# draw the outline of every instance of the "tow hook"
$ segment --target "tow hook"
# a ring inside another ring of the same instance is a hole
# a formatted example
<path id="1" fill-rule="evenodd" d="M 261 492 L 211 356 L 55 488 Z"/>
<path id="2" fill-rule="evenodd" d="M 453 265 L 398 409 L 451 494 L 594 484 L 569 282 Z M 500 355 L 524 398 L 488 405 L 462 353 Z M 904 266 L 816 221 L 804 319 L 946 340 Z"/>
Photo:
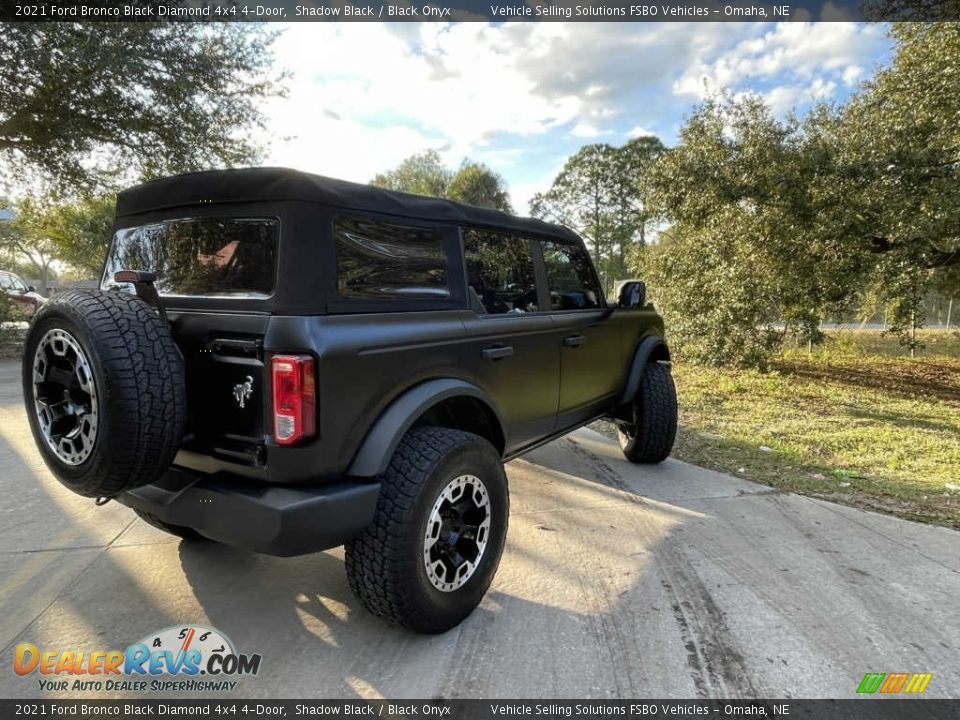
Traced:
<path id="1" fill-rule="evenodd" d="M 97 497 L 94 504 L 98 507 L 105 505 L 113 499 L 110 497 Z"/>

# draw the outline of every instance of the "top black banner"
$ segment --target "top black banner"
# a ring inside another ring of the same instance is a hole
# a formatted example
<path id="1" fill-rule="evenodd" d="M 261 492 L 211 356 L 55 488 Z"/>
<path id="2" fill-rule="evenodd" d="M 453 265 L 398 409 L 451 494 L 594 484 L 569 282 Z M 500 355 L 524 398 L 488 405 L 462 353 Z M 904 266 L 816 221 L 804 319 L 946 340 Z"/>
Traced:
<path id="1" fill-rule="evenodd" d="M 0 20 L 18 22 L 71 21 L 94 22 L 164 21 L 183 22 L 323 22 L 452 22 L 576 22 L 580 21 L 635 22 L 692 21 L 702 22 L 833 21 L 933 21 L 960 20 L 960 0 L 795 0 L 791 2 L 765 2 L 758 0 L 701 0 L 645 2 L 641 0 L 440 0 L 434 2 L 411 0 L 100 0 L 0 0 Z"/>

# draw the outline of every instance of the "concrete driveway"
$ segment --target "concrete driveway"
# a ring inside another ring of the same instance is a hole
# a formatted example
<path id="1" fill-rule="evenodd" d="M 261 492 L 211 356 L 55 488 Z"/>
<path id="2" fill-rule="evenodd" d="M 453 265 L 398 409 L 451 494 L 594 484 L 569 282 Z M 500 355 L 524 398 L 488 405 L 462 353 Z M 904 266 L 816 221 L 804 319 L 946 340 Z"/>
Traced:
<path id="1" fill-rule="evenodd" d="M 674 461 L 655 467 L 629 466 L 609 439 L 585 429 L 508 465 L 513 507 L 507 550 L 490 593 L 470 620 L 443 636 L 421 638 L 368 617 L 349 594 L 340 550 L 287 560 L 258 556 L 210 543 L 183 543 L 143 524 L 127 509 L 114 503 L 101 508 L 62 489 L 45 469 L 34 448 L 21 406 L 17 364 L 0 363 L 0 697 L 41 696 L 36 675 L 24 679 L 12 674 L 13 647 L 30 641 L 42 647 L 90 651 L 120 648 L 164 627 L 197 622 L 227 633 L 241 652 L 263 654 L 261 675 L 241 680 L 233 697 L 765 697 L 849 697 L 866 672 L 933 672 L 926 696 L 948 697 L 960 695 L 960 534 L 792 495 Z"/>

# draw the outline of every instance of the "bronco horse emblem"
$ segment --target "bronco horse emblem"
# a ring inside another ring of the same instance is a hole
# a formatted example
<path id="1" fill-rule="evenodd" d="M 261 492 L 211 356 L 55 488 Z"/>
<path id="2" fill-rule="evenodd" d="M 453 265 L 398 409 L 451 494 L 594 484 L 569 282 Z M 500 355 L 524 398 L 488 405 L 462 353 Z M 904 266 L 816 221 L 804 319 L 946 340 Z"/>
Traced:
<path id="1" fill-rule="evenodd" d="M 245 408 L 247 399 L 248 401 L 253 393 L 253 378 L 249 375 L 245 377 L 244 382 L 237 384 L 233 387 L 233 396 L 238 405 L 241 409 Z"/>

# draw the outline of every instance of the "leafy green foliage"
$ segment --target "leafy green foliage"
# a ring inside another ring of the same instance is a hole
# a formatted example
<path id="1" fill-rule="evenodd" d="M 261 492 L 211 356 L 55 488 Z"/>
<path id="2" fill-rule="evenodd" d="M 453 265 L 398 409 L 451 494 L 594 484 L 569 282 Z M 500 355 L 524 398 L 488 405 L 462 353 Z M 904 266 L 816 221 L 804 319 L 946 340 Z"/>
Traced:
<path id="1" fill-rule="evenodd" d="M 47 281 L 52 275 L 52 266 L 56 256 L 56 248 L 48 238 L 42 235 L 34 237 L 22 223 L 18 214 L 13 220 L 0 221 L 0 257 L 14 261 L 10 265 L 22 258 L 26 260 L 31 270 L 29 274 L 40 279 L 40 293 L 47 294 Z M 0 200 L 0 207 L 6 207 L 11 204 L 4 200 Z"/>
<path id="2" fill-rule="evenodd" d="M 893 330 L 909 349 L 917 349 L 916 328 L 924 323 L 923 298 L 933 288 L 957 292 L 956 268 L 960 263 L 960 98 L 960 25 L 953 23 L 907 23 L 895 25 L 892 31 L 898 50 L 891 66 L 882 70 L 831 120 L 835 141 L 834 169 L 836 206 L 844 209 L 831 215 L 832 224 L 860 252 L 867 256 L 860 281 L 867 310 L 886 307 Z"/>
<path id="3" fill-rule="evenodd" d="M 216 166 L 244 164 L 258 157 L 249 131 L 263 123 L 258 101 L 281 92 L 275 79 L 269 77 L 273 34 L 247 23 L 109 23 L 9 23 L 0 27 L 0 155 L 8 182 L 32 179 L 64 191 L 87 191 L 136 177 L 149 177 Z"/>
<path id="4" fill-rule="evenodd" d="M 558 222 L 572 228 L 586 237 L 604 285 L 610 287 L 615 279 L 626 276 L 626 259 L 633 244 L 645 245 L 648 226 L 652 218 L 642 200 L 646 170 L 663 151 L 663 144 L 656 137 L 647 136 L 634 139 L 619 148 L 604 143 L 585 146 L 568 160 L 547 191 L 536 195 L 531 202 L 531 214 L 549 221 Z"/>
<path id="5" fill-rule="evenodd" d="M 371 184 L 386 189 L 434 197 L 444 197 L 453 175 L 445 166 L 439 154 L 434 149 L 407 157 L 396 168 L 377 175 L 371 180 Z"/>
<path id="6" fill-rule="evenodd" d="M 9 299 L 5 293 L 0 292 L 0 323 L 4 323 L 16 319 L 14 305 L 13 301 Z M 3 342 L 5 333 L 2 327 L 0 327 L 0 345 Z"/>
<path id="7" fill-rule="evenodd" d="M 748 97 L 739 99 L 712 100 L 699 107 L 682 130 L 679 145 L 663 154 L 648 173 L 646 198 L 649 209 L 672 224 L 659 243 L 634 256 L 634 270 L 649 281 L 651 296 L 665 315 L 678 350 L 691 359 L 702 363 L 761 366 L 786 334 L 799 333 L 812 339 L 818 331 L 818 317 L 842 297 L 844 259 L 837 255 L 830 264 L 820 262 L 831 249 L 815 237 L 816 200 L 810 191 L 810 181 L 819 169 L 808 153 L 796 121 L 779 122 L 759 99 Z"/>
<path id="8" fill-rule="evenodd" d="M 458 171 L 454 174 L 447 187 L 446 193 L 452 199 L 471 205 L 496 209 L 512 214 L 513 210 L 503 178 L 482 164 L 469 161 L 464 161 Z"/>
<path id="9" fill-rule="evenodd" d="M 408 157 L 398 167 L 375 176 L 370 184 L 392 190 L 434 197 L 446 198 L 476 206 L 496 209 L 511 213 L 513 211 L 504 179 L 485 165 L 465 159 L 456 173 L 446 167 L 436 151 L 430 150 Z"/>
<path id="10" fill-rule="evenodd" d="M 960 25 L 913 23 L 893 26 L 898 51 L 891 66 L 881 70 L 842 107 L 819 106 L 802 119 L 777 120 L 757 97 L 711 99 L 696 109 L 681 132 L 678 145 L 662 155 L 646 174 L 644 198 L 648 208 L 671 227 L 662 242 L 632 257 L 632 269 L 650 281 L 651 295 L 666 315 L 679 350 L 698 362 L 763 366 L 785 337 L 795 335 L 810 342 L 820 341 L 819 321 L 860 315 L 865 318 L 883 309 L 889 328 L 912 353 L 921 346 L 916 332 L 926 317 L 924 301 L 932 292 L 957 293 L 960 254 L 960 94 L 955 91 L 960 72 Z"/>
<path id="11" fill-rule="evenodd" d="M 39 200 L 25 199 L 17 204 L 17 216 L 14 224 L 24 235 L 30 244 L 48 246 L 51 253 L 88 277 L 93 277 L 99 274 L 111 235 L 115 202 L 112 194 L 104 194 L 85 197 L 72 201 L 65 201 L 50 197 Z"/>

